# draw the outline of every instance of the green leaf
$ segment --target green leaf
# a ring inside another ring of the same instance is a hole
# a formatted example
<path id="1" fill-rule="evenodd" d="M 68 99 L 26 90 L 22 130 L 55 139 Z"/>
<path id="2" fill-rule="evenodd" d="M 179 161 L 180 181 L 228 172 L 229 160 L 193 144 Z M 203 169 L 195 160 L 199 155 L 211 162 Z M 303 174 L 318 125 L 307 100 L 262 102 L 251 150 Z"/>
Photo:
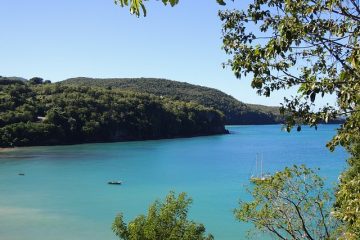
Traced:
<path id="1" fill-rule="evenodd" d="M 218 4 L 223 6 L 226 5 L 225 1 L 223 0 L 216 0 Z"/>

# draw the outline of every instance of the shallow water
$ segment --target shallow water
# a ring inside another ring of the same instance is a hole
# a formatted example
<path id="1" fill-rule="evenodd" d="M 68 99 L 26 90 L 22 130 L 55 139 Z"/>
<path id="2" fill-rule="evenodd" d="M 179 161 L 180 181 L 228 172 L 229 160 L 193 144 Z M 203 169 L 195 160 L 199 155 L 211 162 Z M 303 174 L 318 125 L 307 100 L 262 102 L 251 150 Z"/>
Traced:
<path id="1" fill-rule="evenodd" d="M 305 164 L 312 167 L 320 167 L 320 175 L 326 177 L 328 186 L 332 186 L 337 181 L 337 177 L 345 166 L 346 153 L 340 148 L 331 154 L 325 147 L 325 143 L 335 134 L 336 125 L 321 125 L 318 130 L 306 128 L 301 132 L 288 133 L 281 131 L 281 125 L 267 126 L 235 126 L 227 127 L 233 134 L 216 136 L 152 141 L 93 144 L 67 146 L 22 148 L 14 151 L 0 152 L 0 239 L 23 239 L 32 240 L 77 239 L 81 240 L 116 239 L 111 231 L 111 224 L 117 212 L 123 212 L 127 220 L 145 212 L 148 206 L 155 200 L 164 197 L 171 190 L 178 192 L 185 191 L 193 198 L 194 202 L 190 210 L 190 219 L 204 223 L 208 232 L 212 233 L 216 239 L 243 239 L 249 226 L 235 220 L 232 212 L 240 198 L 247 199 L 245 188 L 254 169 L 256 152 L 264 155 L 264 170 L 271 172 L 279 171 L 285 166 L 295 164 Z M 119 186 L 106 184 L 111 180 L 123 180 L 123 185 Z M 18 173 L 26 173 L 19 177 Z"/>

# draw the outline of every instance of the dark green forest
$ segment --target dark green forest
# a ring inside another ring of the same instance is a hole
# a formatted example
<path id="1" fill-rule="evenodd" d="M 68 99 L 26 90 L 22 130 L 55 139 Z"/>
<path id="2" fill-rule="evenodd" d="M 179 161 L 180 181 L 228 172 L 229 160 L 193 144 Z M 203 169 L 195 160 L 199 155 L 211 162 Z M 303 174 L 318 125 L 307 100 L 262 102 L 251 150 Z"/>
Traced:
<path id="1" fill-rule="evenodd" d="M 81 86 L 95 86 L 109 88 L 114 88 L 152 94 L 156 96 L 162 96 L 177 100 L 188 102 L 192 102 L 217 109 L 224 113 L 226 121 L 226 124 L 232 125 L 241 124 L 274 124 L 282 122 L 282 118 L 279 112 L 279 107 L 270 107 L 266 106 L 242 103 L 233 97 L 213 88 L 204 87 L 181 82 L 173 81 L 164 79 L 150 78 L 116 78 L 106 79 L 84 78 L 73 78 L 60 82 L 63 84 Z"/>
<path id="2" fill-rule="evenodd" d="M 222 113 L 212 108 L 208 108 L 193 102 L 176 101 L 167 97 L 163 97 L 117 89 L 107 89 L 94 86 L 72 86 L 44 81 L 40 78 L 33 78 L 28 81 L 17 78 L 0 78 L 0 147 L 43 145 L 72 144 L 79 143 L 153 139 L 183 137 L 226 133 L 224 126 L 224 117 Z"/>

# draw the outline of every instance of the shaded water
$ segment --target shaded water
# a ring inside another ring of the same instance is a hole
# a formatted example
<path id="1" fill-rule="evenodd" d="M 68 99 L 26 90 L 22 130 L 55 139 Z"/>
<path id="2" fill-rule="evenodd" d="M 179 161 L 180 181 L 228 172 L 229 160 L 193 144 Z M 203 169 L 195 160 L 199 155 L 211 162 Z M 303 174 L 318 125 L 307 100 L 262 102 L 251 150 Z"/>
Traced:
<path id="1" fill-rule="evenodd" d="M 23 148 L 7 152 L 0 152 L 0 239 L 52 240 L 57 239 L 77 239 L 81 240 L 116 239 L 111 231 L 111 224 L 117 212 L 123 212 L 126 219 L 131 219 L 140 214 L 145 213 L 148 206 L 156 199 L 165 197 L 170 190 L 178 192 L 185 191 L 193 198 L 194 202 L 190 210 L 190 218 L 203 223 L 216 239 L 244 239 L 248 226 L 235 220 L 232 211 L 237 205 L 239 198 L 246 199 L 245 185 L 248 185 L 250 175 L 254 170 L 256 153 L 262 153 L 264 157 L 264 170 L 272 172 L 277 171 L 288 165 L 304 163 L 312 167 L 321 167 L 320 174 L 326 178 L 329 186 L 333 184 L 345 165 L 346 153 L 340 149 L 331 154 L 325 147 L 325 143 L 335 134 L 336 125 L 319 126 L 318 131 L 305 128 L 301 133 L 294 132 L 290 134 L 281 131 L 281 125 L 270 126 L 237 126 L 227 127 L 232 134 L 227 135 L 166 140 L 99 144 L 90 144 L 67 146 Z M 125 183 L 121 186 L 113 186 L 106 183 L 111 180 L 121 180 Z M 21 171 L 26 176 L 18 176 Z"/>

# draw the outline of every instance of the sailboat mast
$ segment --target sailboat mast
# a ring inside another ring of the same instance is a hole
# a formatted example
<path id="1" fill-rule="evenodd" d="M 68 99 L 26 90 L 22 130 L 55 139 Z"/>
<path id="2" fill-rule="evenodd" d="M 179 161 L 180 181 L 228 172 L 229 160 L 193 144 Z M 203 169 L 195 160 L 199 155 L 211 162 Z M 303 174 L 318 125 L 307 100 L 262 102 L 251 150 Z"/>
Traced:
<path id="1" fill-rule="evenodd" d="M 262 178 L 263 174 L 262 175 L 262 170 L 263 160 L 261 156 L 261 161 L 260 165 L 261 163 L 260 172 L 260 178 Z"/>
<path id="2" fill-rule="evenodd" d="M 258 154 L 256 154 L 256 167 L 255 174 L 256 172 L 255 177 L 258 177 Z"/>

